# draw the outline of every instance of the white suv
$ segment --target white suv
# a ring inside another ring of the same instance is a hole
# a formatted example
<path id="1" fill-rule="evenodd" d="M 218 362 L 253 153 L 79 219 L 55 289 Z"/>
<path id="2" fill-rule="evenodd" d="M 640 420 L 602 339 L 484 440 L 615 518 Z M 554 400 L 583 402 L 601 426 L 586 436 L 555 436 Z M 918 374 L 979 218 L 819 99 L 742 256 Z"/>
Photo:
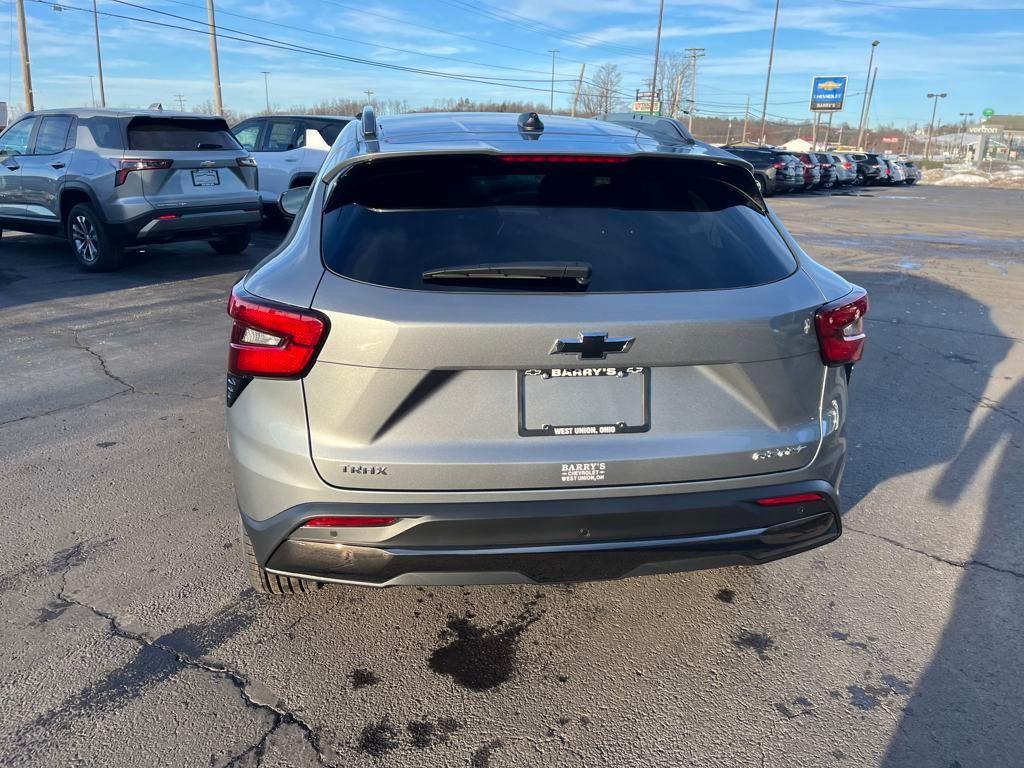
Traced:
<path id="1" fill-rule="evenodd" d="M 334 140 L 351 118 L 332 116 L 270 115 L 248 119 L 231 129 L 238 142 L 255 157 L 259 170 L 259 194 L 266 213 L 276 213 L 278 197 L 288 189 L 309 185 L 319 170 Z"/>

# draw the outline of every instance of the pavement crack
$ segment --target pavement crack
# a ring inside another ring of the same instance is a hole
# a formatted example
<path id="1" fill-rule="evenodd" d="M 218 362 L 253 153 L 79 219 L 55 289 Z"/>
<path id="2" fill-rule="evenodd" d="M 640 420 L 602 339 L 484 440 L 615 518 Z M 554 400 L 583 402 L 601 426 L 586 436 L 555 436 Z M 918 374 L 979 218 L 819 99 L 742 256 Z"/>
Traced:
<path id="1" fill-rule="evenodd" d="M 886 536 L 860 529 L 844 523 L 844 531 L 850 531 L 876 539 L 905 550 L 924 556 L 941 563 L 963 569 L 971 567 L 977 567 L 1024 579 L 1024 572 L 992 565 L 983 561 L 973 559 L 967 560 L 958 560 L 937 555 L 911 546 Z"/>
<path id="2" fill-rule="evenodd" d="M 125 391 L 135 392 L 136 391 L 134 386 L 112 372 L 109 368 L 104 356 L 80 340 L 79 331 L 71 329 L 74 344 L 77 348 L 86 352 L 93 356 L 98 362 L 103 373 L 106 377 L 120 384 L 125 387 Z"/>
<path id="3" fill-rule="evenodd" d="M 61 561 L 60 584 L 55 598 L 63 603 L 80 607 L 107 622 L 112 635 L 136 644 L 141 648 L 153 648 L 169 655 L 181 666 L 201 670 L 228 680 L 238 690 L 240 698 L 246 707 L 273 713 L 273 724 L 258 742 L 234 758 L 227 765 L 237 764 L 237 760 L 248 754 L 256 754 L 258 766 L 269 739 L 280 727 L 290 724 L 297 726 L 316 754 L 319 763 L 328 768 L 338 768 L 325 755 L 321 737 L 318 732 L 298 715 L 280 704 L 273 705 L 254 699 L 249 691 L 250 683 L 243 674 L 225 665 L 205 662 L 172 647 L 156 641 L 144 634 L 127 629 L 121 625 L 115 615 L 80 600 L 67 592 L 67 578 L 70 572 L 81 561 L 73 548 Z"/>

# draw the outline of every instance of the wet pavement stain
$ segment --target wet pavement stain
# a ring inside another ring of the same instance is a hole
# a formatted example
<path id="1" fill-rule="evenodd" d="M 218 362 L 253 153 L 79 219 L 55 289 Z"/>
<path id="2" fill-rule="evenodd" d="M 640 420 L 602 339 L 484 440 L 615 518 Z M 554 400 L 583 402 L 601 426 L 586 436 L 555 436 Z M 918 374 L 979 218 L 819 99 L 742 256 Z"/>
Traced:
<path id="1" fill-rule="evenodd" d="M 733 604 L 735 600 L 735 594 L 734 590 L 722 588 L 716 594 L 716 599 L 727 604 Z"/>
<path id="2" fill-rule="evenodd" d="M 96 443 L 96 447 L 103 448 L 108 448 L 113 446 L 118 443 L 115 441 L 106 441 L 104 442 Z"/>
<path id="3" fill-rule="evenodd" d="M 386 715 L 375 723 L 368 723 L 361 731 L 357 747 L 358 751 L 379 758 L 398 748 L 400 744 L 398 731 Z"/>
<path id="4" fill-rule="evenodd" d="M 363 668 L 355 668 L 349 673 L 348 677 L 351 683 L 353 689 L 359 689 L 374 685 L 380 682 L 380 678 L 373 671 Z"/>
<path id="5" fill-rule="evenodd" d="M 410 735 L 413 746 L 418 749 L 426 749 L 434 745 L 448 743 L 451 735 L 462 729 L 463 725 L 460 721 L 449 717 L 441 717 L 434 723 L 427 719 L 410 721 L 406 725 L 406 729 Z"/>
<path id="6" fill-rule="evenodd" d="M 499 739 L 495 739 L 479 747 L 472 755 L 469 764 L 469 768 L 490 768 L 490 761 L 494 752 L 503 746 L 503 742 Z"/>
<path id="7" fill-rule="evenodd" d="M 32 623 L 37 626 L 58 618 L 73 605 L 60 599 L 54 599 L 44 607 L 40 609 L 36 621 Z"/>
<path id="8" fill-rule="evenodd" d="M 742 630 L 733 640 L 733 645 L 739 648 L 753 650 L 763 660 L 767 660 L 767 652 L 775 646 L 774 640 L 764 633 L 755 632 L 750 630 Z"/>
<path id="9" fill-rule="evenodd" d="M 484 691 L 493 689 L 508 681 L 516 670 L 516 659 L 518 643 L 523 632 L 541 617 L 542 611 L 536 611 L 537 599 L 528 603 L 524 611 L 509 623 L 500 622 L 490 627 L 482 627 L 472 622 L 473 614 L 469 612 L 462 616 L 449 615 L 446 631 L 442 631 L 441 638 L 446 644 L 434 650 L 428 661 L 430 668 L 437 674 L 451 676 L 458 685 L 473 691 Z"/>

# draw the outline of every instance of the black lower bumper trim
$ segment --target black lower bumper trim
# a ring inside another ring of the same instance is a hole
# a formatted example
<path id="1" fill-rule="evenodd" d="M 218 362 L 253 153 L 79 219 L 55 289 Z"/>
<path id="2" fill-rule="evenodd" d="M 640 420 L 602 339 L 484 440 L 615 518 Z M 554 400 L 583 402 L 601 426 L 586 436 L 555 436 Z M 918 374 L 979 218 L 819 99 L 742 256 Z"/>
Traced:
<path id="1" fill-rule="evenodd" d="M 614 579 L 647 574 L 676 572 L 742 564 L 760 564 L 802 552 L 835 540 L 841 533 L 841 520 L 835 508 L 765 528 L 673 538 L 524 547 L 452 548 L 423 547 L 409 548 L 367 546 L 288 539 L 276 549 L 266 566 L 272 572 L 315 579 L 372 586 L 419 584 L 545 583 Z"/>

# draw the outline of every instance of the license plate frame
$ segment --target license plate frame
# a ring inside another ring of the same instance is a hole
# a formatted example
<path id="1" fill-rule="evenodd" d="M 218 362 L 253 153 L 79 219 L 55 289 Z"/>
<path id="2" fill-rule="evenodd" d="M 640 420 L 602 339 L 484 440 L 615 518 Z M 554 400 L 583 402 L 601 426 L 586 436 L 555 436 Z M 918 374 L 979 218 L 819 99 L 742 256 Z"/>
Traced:
<path id="1" fill-rule="evenodd" d="M 211 186 L 220 186 L 219 173 L 216 168 L 208 168 L 206 169 L 195 169 L 191 171 L 192 182 L 194 186 L 198 187 Z"/>
<path id="2" fill-rule="evenodd" d="M 517 371 L 517 390 L 518 434 L 523 437 L 580 437 L 602 435 L 632 434 L 648 432 L 651 428 L 650 389 L 651 371 L 649 367 L 577 367 L 568 368 L 530 369 Z M 601 420 L 597 423 L 546 423 L 540 426 L 528 426 L 527 411 L 527 377 L 538 377 L 544 380 L 587 378 L 599 379 L 610 376 L 623 378 L 638 377 L 643 379 L 637 388 L 640 398 L 641 419 L 631 424 L 621 420 L 615 421 Z M 589 375 L 573 374 L 572 371 L 600 371 Z M 559 371 L 560 375 L 553 375 L 553 371 Z"/>

